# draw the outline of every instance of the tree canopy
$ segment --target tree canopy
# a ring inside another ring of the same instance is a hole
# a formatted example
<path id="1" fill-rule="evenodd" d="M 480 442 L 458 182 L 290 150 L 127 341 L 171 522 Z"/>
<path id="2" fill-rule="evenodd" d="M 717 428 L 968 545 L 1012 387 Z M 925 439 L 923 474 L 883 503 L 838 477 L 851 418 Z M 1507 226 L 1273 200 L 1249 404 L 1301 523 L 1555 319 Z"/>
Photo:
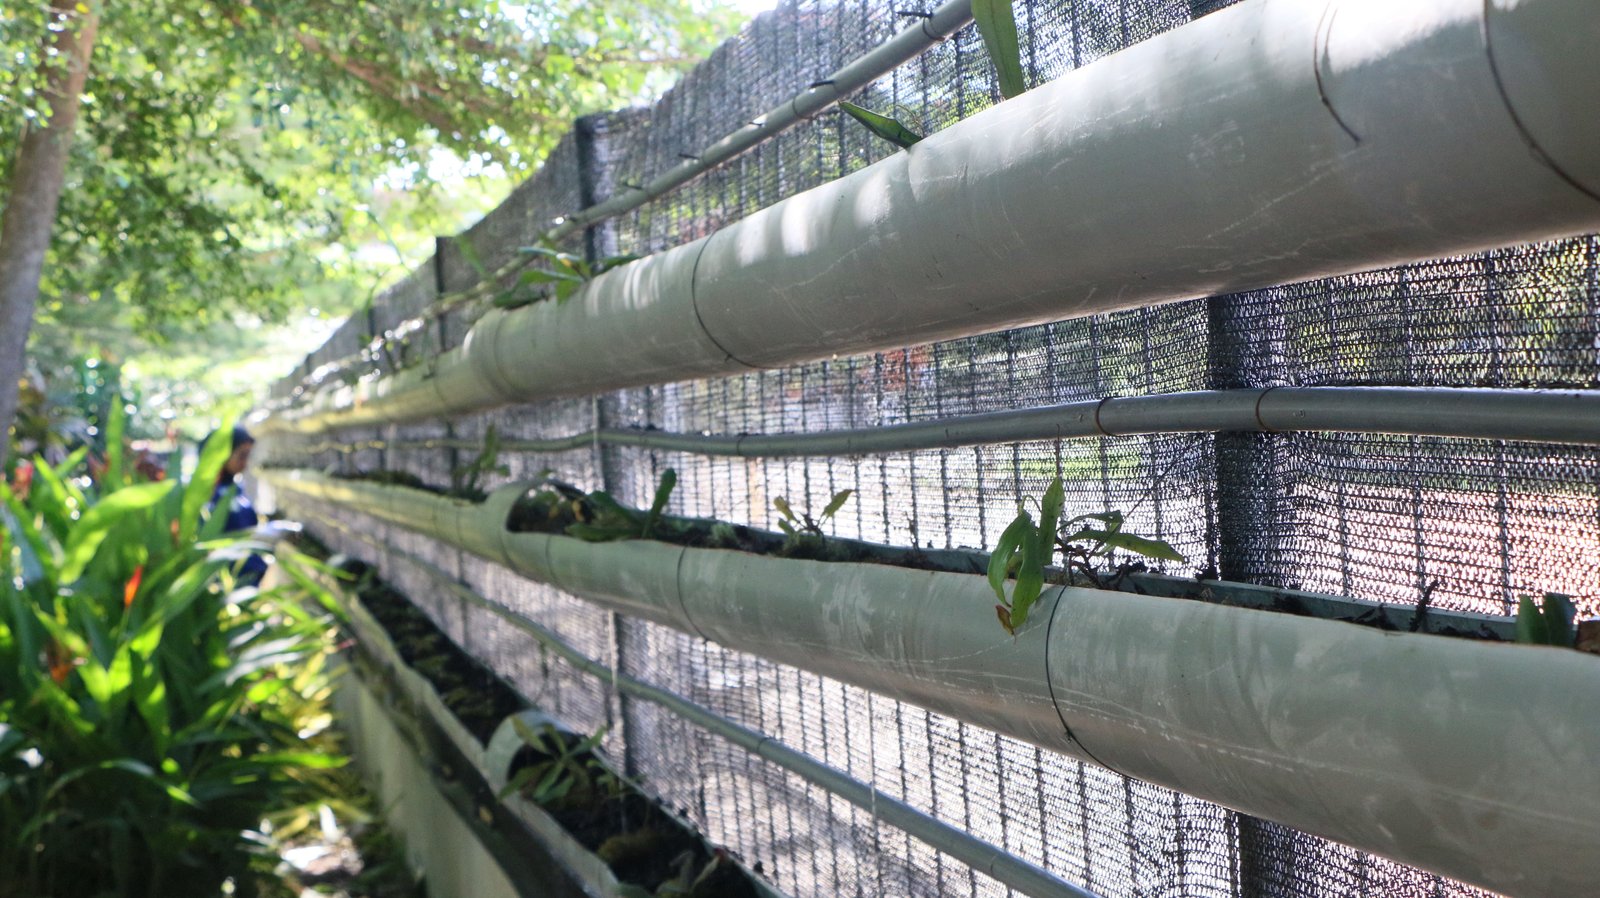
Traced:
<path id="1" fill-rule="evenodd" d="M 555 0 L 530 4 L 471 0 L 105 0 L 94 5 L 100 22 L 40 290 L 37 350 L 82 356 L 187 342 L 191 349 L 218 345 L 220 331 L 350 309 L 365 300 L 385 275 L 397 275 L 424 255 L 435 233 L 451 233 L 498 201 L 553 146 L 578 114 L 630 104 L 665 85 L 673 67 L 696 60 L 735 29 L 731 14 L 710 0 Z M 72 11 L 38 0 L 0 3 L 0 51 L 15 78 L 0 90 L 0 205 L 8 201 L 22 135 L 49 123 L 44 83 L 56 61 L 55 34 L 69 26 Z"/>

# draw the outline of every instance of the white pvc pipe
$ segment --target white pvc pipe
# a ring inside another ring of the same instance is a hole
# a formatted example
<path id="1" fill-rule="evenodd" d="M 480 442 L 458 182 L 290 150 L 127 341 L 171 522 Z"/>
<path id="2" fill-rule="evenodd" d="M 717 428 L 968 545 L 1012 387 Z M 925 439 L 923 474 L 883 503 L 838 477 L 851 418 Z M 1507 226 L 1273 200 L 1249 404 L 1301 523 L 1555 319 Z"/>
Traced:
<path id="1" fill-rule="evenodd" d="M 1600 658 L 1570 650 L 1402 633 L 1202 602 L 1078 588 L 1051 589 L 1015 639 L 1004 634 L 994 616 L 994 597 L 984 577 L 863 564 L 829 564 L 632 541 L 576 546 L 571 538 L 549 537 L 539 548 L 547 558 L 512 562 L 520 570 L 537 570 L 562 551 L 582 554 L 560 586 L 620 612 L 652 609 L 651 620 L 892 696 L 1183 792 L 1495 891 L 1527 897 L 1584 895 L 1600 878 L 1600 730 Z"/>
<path id="2" fill-rule="evenodd" d="M 852 175 L 784 200 L 709 236 L 606 273 L 566 302 L 490 311 L 436 367 L 325 394 L 270 426 L 307 430 L 460 412 L 499 404 L 769 368 L 1191 297 L 1232 292 L 1600 229 L 1600 53 L 1600 19 L 1589 0 L 1442 0 L 1438 2 L 1247 0 L 986 110 Z"/>
<path id="3" fill-rule="evenodd" d="M 1051 688 L 1068 727 L 1087 750 L 1119 772 L 1165 785 L 1507 895 L 1547 898 L 1592 894 L 1600 878 L 1600 855 L 1591 849 L 1600 834 L 1600 717 L 1600 658 L 1572 650 L 1425 636 L 1210 604 L 1086 590 L 1070 590 L 1052 627 L 1048 658 Z"/>

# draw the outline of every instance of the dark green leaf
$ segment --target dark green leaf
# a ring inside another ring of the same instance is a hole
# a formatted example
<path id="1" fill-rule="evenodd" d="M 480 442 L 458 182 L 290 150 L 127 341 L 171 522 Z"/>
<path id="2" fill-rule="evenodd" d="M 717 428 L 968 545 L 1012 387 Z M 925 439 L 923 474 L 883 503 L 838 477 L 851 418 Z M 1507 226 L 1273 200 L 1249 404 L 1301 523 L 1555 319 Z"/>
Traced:
<path id="1" fill-rule="evenodd" d="M 675 470 L 670 467 L 663 471 L 660 482 L 654 496 L 654 500 L 641 530 L 641 536 L 647 539 L 651 537 L 654 529 L 664 510 L 677 481 Z"/>
<path id="2" fill-rule="evenodd" d="M 909 148 L 923 138 L 895 118 L 873 112 L 855 104 L 841 100 L 838 105 L 841 109 L 861 123 L 877 136 L 892 143 L 901 148 Z"/>
<path id="3" fill-rule="evenodd" d="M 1570 646 L 1576 644 L 1576 608 L 1570 597 L 1561 593 L 1547 592 L 1544 596 L 1542 608 L 1551 645 Z"/>
<path id="4" fill-rule="evenodd" d="M 973 0 L 972 13 L 990 59 L 996 70 L 1002 96 L 1008 99 L 1019 95 L 1027 89 L 1022 68 L 1018 35 L 1011 0 Z"/>
<path id="5" fill-rule="evenodd" d="M 1548 628 L 1538 605 L 1528 596 L 1520 596 L 1516 619 L 1516 639 L 1517 643 L 1545 645 L 1549 642 Z"/>
<path id="6" fill-rule="evenodd" d="M 1575 617 L 1576 609 L 1569 596 L 1557 593 L 1546 593 L 1541 604 L 1536 604 L 1530 596 L 1520 596 L 1516 624 L 1516 641 L 1520 643 L 1572 647 L 1576 641 Z"/>

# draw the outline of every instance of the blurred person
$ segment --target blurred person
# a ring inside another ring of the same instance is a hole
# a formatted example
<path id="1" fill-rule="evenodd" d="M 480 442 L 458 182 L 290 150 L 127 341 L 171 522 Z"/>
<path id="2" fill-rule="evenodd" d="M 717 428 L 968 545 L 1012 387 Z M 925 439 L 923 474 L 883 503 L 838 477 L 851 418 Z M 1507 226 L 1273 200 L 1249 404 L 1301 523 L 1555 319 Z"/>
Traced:
<path id="1" fill-rule="evenodd" d="M 229 533 L 254 529 L 259 523 L 259 518 L 238 480 L 239 476 L 246 470 L 255 440 L 243 426 L 235 425 L 232 429 L 232 451 L 222 466 L 207 509 L 214 514 L 219 504 L 227 497 L 226 518 L 223 530 Z M 254 585 L 258 583 L 268 567 L 266 561 L 260 554 L 252 553 L 237 567 L 236 577 L 240 585 Z"/>

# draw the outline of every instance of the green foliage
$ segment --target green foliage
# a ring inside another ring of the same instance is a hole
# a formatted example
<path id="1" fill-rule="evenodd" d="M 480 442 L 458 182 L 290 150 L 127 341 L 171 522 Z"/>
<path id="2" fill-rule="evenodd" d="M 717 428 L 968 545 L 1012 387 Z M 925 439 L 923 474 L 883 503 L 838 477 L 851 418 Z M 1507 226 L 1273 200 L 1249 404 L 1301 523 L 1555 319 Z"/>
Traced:
<path id="1" fill-rule="evenodd" d="M 908 148 L 921 140 L 922 136 L 913 131 L 896 118 L 877 113 L 855 104 L 841 100 L 838 104 L 839 108 L 862 124 L 875 135 L 903 149 Z"/>
<path id="2" fill-rule="evenodd" d="M 580 499 L 569 500 L 578 520 L 564 528 L 568 535 L 590 542 L 604 542 L 628 539 L 649 539 L 655 537 L 662 518 L 662 513 L 677 482 L 675 470 L 669 468 L 664 470 L 649 512 L 643 512 L 621 505 L 606 491 L 595 491 Z"/>
<path id="3" fill-rule="evenodd" d="M 230 572 L 246 552 L 266 548 L 236 539 L 216 539 L 223 515 L 200 522 L 196 494 L 207 498 L 229 441 L 226 433 L 204 453 L 199 483 L 134 483 L 106 492 L 73 469 L 83 455 L 56 469 L 35 458 L 36 475 L 25 490 L 0 486 L 0 773 L 0 896 L 131 894 L 216 894 L 225 878 L 244 879 L 251 865 L 250 833 L 266 814 L 310 798 L 317 773 L 342 761 L 303 747 L 305 702 L 318 690 L 326 620 L 302 607 L 295 592 L 236 589 Z"/>
<path id="4" fill-rule="evenodd" d="M 1576 609 L 1570 597 L 1559 593 L 1545 593 L 1541 604 L 1536 604 L 1530 596 L 1520 596 L 1516 619 L 1516 639 L 1518 643 L 1572 647 L 1577 642 Z"/>
<path id="5" fill-rule="evenodd" d="M 1018 33 L 1011 0 L 973 0 L 972 13 L 990 59 L 996 70 L 1002 96 L 1009 99 L 1026 91 L 1026 85 L 1021 63 Z"/>
<path id="6" fill-rule="evenodd" d="M 1125 532 L 1123 515 L 1119 510 L 1081 515 L 1061 521 L 1066 495 L 1061 477 L 1053 478 L 1040 501 L 1040 519 L 1037 526 L 1026 507 L 1019 507 L 1018 516 L 1006 527 L 990 557 L 987 574 L 990 585 L 1000 601 L 996 606 L 996 615 L 1006 632 L 1013 633 L 1026 622 L 1030 610 L 1041 595 L 1045 581 L 1045 570 L 1059 548 L 1069 568 L 1098 583 L 1097 567 L 1116 550 L 1155 559 L 1182 562 L 1185 558 L 1165 541 Z M 1005 580 L 1016 578 L 1009 597 L 1005 590 Z"/>
<path id="7" fill-rule="evenodd" d="M 580 256 L 560 251 L 545 241 L 536 245 L 522 248 L 522 253 L 541 257 L 546 260 L 547 268 L 527 270 L 521 273 L 515 287 L 495 298 L 494 305 L 503 308 L 517 308 L 540 300 L 552 298 L 563 303 L 579 288 L 603 273 L 638 259 L 638 255 L 628 254 L 608 256 L 591 263 Z"/>
<path id="8" fill-rule="evenodd" d="M 483 447 L 469 462 L 452 470 L 451 475 L 451 495 L 470 498 L 482 495 L 482 482 L 485 475 L 495 474 L 506 477 L 510 470 L 508 466 L 499 462 L 500 444 L 496 425 L 490 424 L 486 430 Z"/>
<path id="9" fill-rule="evenodd" d="M 515 717 L 511 721 L 518 735 L 535 753 L 535 759 L 514 774 L 500 793 L 500 797 L 519 794 L 542 807 L 553 807 L 569 801 L 586 806 L 606 797 L 621 794 L 626 782 L 608 768 L 594 753 L 606 735 L 607 729 L 603 728 L 588 737 L 572 738 L 549 723 L 536 728 Z"/>
<path id="10" fill-rule="evenodd" d="M 836 514 L 853 494 L 853 490 L 847 489 L 835 493 L 818 517 L 814 519 L 808 511 L 797 515 L 785 497 L 775 497 L 772 501 L 773 506 L 781 515 L 778 525 L 785 535 L 785 541 L 778 553 L 783 556 L 816 554 L 826 541 L 822 526 Z"/>

